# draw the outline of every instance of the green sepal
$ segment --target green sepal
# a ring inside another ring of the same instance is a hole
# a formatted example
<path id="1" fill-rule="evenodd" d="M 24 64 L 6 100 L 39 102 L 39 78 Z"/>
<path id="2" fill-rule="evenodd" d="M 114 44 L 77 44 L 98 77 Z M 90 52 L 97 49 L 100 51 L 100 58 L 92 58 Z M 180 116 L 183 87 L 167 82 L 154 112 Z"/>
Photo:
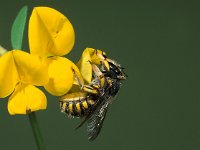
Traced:
<path id="1" fill-rule="evenodd" d="M 27 16 L 28 7 L 26 6 L 24 6 L 19 12 L 13 23 L 11 31 L 11 40 L 12 48 L 15 49 L 20 49 L 18 50 L 22 49 L 22 47 L 23 35 L 26 22 Z"/>

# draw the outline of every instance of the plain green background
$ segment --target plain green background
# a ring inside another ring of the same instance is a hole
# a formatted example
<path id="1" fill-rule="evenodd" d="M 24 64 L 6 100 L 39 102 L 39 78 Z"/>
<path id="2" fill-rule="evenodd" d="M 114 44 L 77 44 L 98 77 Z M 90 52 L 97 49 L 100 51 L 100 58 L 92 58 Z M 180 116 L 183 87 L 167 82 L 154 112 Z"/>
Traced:
<path id="1" fill-rule="evenodd" d="M 103 0 L 99 1 L 89 0 L 68 0 L 40 1 L 40 2 L 24 0 L 2 0 L 0 7 L 0 44 L 6 48 L 11 49 L 10 38 L 10 32 L 12 23 L 18 11 L 26 4 L 29 6 L 29 16 L 33 6 L 49 6 L 55 8 L 69 18 L 74 27 L 76 34 L 76 42 L 74 48 L 67 57 L 76 62 L 79 58 L 83 50 L 87 47 L 91 47 L 105 50 L 110 58 L 117 60 L 125 68 L 129 77 L 124 83 L 116 99 L 110 108 L 100 135 L 94 142 L 88 142 L 86 134 L 86 126 L 76 131 L 74 129 L 81 120 L 77 119 L 69 119 L 59 111 L 58 98 L 50 96 L 47 92 L 48 100 L 48 107 L 46 111 L 41 111 L 37 112 L 38 118 L 45 142 L 47 150 L 79 150 L 83 149 L 92 150 L 101 150 L 106 149 L 119 150 L 123 149 L 132 150 L 200 150 L 200 144 L 200 70 L 200 14 L 199 3 L 192 1 L 175 1 L 110 0 Z M 29 122 L 28 117 L 24 115 L 10 116 L 7 111 L 7 100 L 0 101 L 0 149 L 5 150 L 19 149 L 20 150 L 37 150 Z M 26 31 L 23 46 L 24 50 L 28 50 L 27 35 Z"/>

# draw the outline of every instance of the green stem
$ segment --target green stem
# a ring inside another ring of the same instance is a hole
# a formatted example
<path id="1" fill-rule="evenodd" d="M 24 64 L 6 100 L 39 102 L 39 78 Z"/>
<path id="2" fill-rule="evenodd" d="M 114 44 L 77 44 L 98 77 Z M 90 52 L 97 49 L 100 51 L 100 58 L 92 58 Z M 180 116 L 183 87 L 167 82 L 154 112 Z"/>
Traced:
<path id="1" fill-rule="evenodd" d="M 45 146 L 43 141 L 42 136 L 40 131 L 38 122 L 36 116 L 35 112 L 32 112 L 28 114 L 30 123 L 31 125 L 35 140 L 36 144 L 37 144 L 38 150 L 45 150 Z"/>

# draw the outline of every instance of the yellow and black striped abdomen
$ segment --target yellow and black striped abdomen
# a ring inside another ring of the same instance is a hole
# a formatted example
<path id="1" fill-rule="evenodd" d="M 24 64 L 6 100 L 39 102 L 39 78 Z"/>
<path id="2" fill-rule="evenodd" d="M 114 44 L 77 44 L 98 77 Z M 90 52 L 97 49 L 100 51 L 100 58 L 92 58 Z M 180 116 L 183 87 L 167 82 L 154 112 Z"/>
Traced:
<path id="1" fill-rule="evenodd" d="M 85 116 L 90 108 L 91 108 L 94 103 L 94 100 L 90 99 L 90 98 L 86 93 L 82 92 L 74 92 L 76 93 L 67 94 L 62 97 L 61 96 L 60 104 L 61 112 L 64 112 L 70 116 L 74 116 L 79 117 Z"/>

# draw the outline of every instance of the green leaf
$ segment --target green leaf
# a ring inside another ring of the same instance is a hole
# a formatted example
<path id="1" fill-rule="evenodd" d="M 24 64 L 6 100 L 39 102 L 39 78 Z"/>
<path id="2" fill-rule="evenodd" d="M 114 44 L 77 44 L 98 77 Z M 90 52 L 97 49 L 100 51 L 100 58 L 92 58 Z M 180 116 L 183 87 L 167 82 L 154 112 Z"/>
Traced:
<path id="1" fill-rule="evenodd" d="M 13 26 L 12 24 L 11 35 L 11 42 L 13 49 L 21 49 L 22 47 L 22 43 L 24 30 L 26 22 L 27 14 L 28 7 L 26 6 L 24 6 L 19 12 L 17 16 L 14 21 Z"/>

